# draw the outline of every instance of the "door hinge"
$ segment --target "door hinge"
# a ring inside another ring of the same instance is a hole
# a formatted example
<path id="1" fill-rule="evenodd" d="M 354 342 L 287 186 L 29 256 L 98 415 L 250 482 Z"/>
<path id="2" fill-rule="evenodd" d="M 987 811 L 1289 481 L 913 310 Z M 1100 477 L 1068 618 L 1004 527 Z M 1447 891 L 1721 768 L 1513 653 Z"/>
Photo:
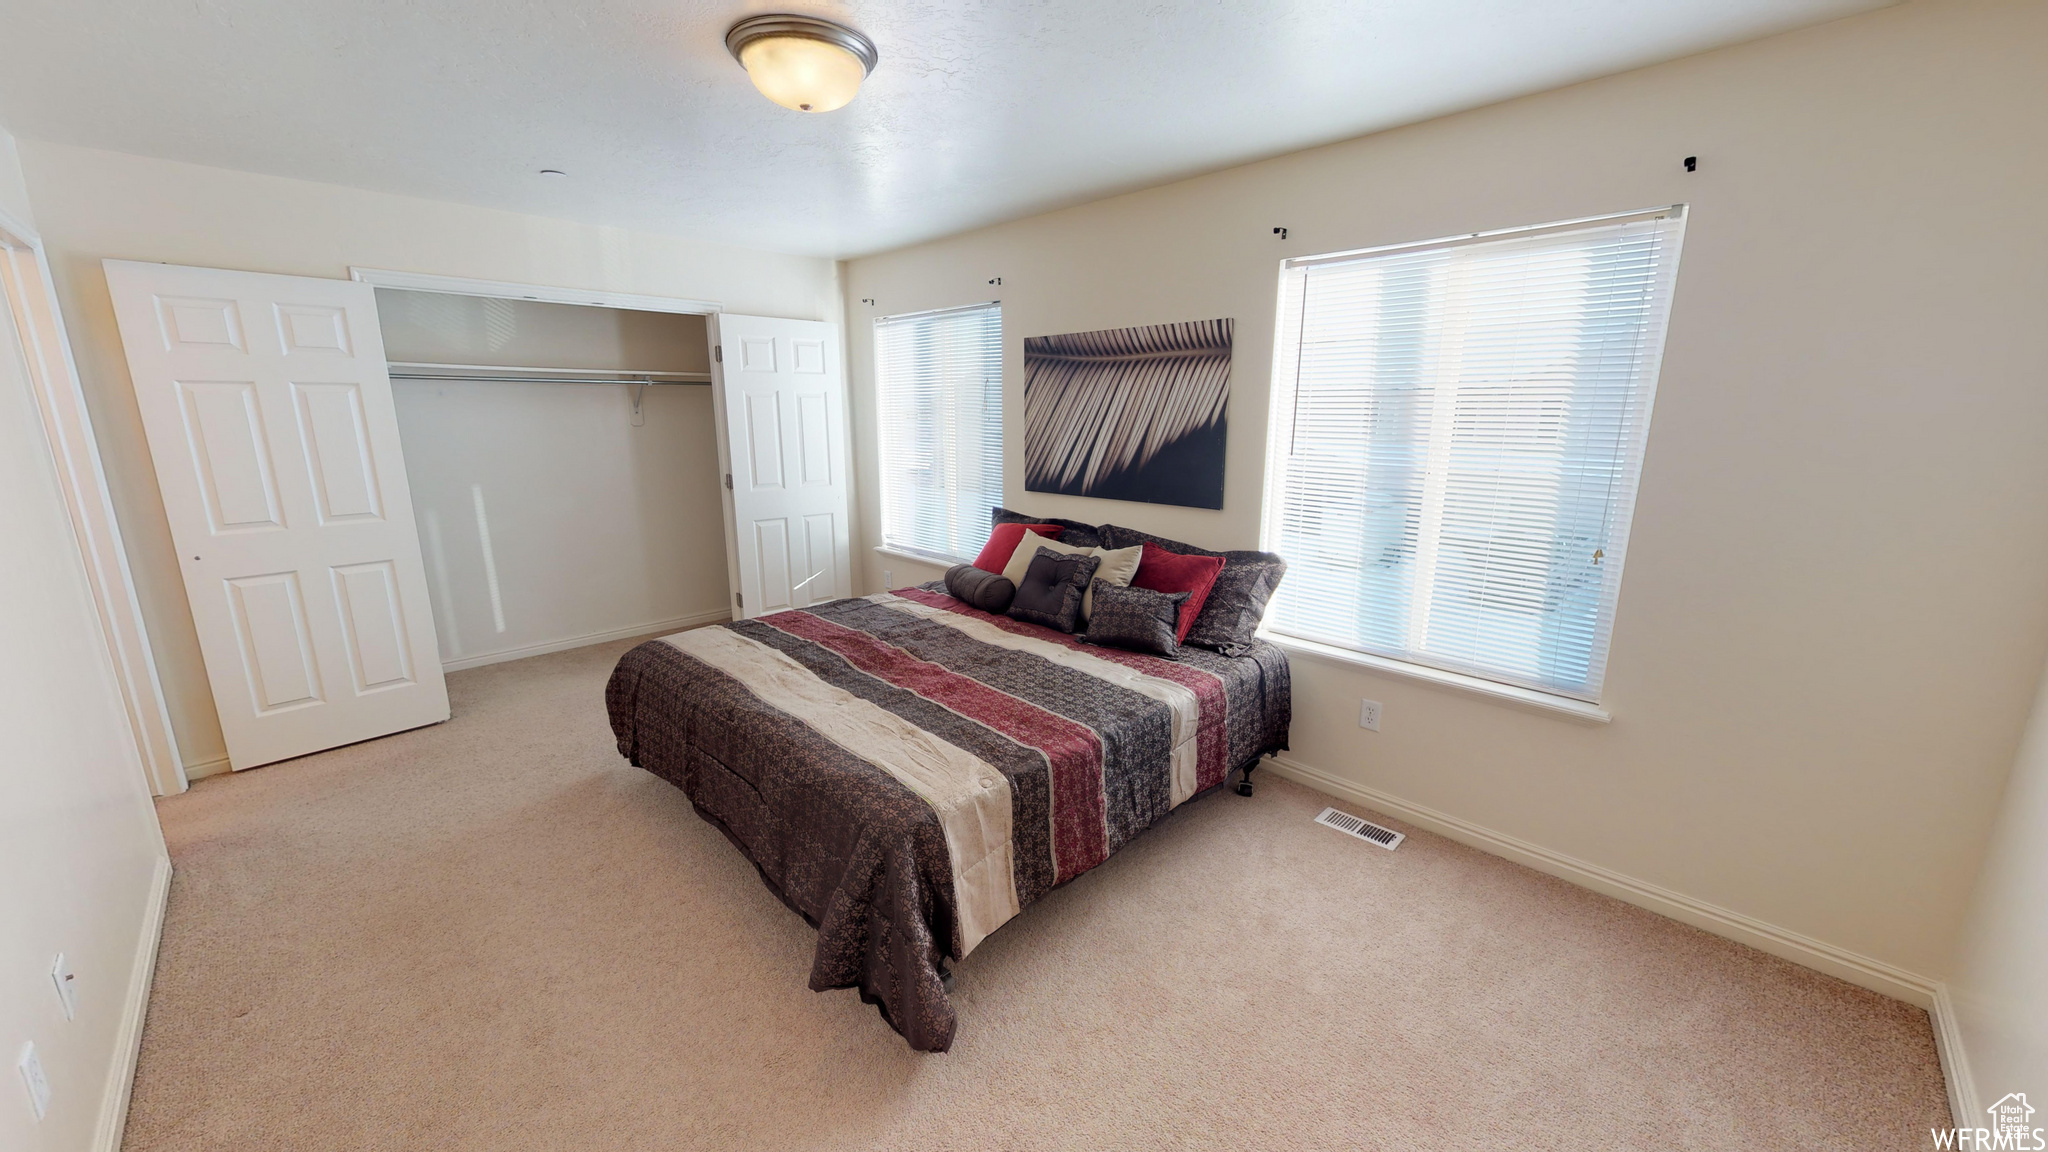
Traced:
<path id="1" fill-rule="evenodd" d="M 714 359 L 718 362 L 722 363 L 722 345 L 714 345 Z"/>
<path id="2" fill-rule="evenodd" d="M 724 487 L 729 490 L 734 489 L 732 474 L 728 473 L 724 475 Z"/>

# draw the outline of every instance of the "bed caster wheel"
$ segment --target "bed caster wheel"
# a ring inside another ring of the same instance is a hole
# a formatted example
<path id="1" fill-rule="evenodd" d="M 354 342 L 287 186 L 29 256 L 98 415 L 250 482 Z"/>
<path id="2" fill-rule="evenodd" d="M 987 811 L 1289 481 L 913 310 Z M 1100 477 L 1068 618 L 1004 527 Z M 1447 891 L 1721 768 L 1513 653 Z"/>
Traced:
<path id="1" fill-rule="evenodd" d="M 953 971 L 942 966 L 939 970 L 939 977 L 943 990 L 949 994 L 955 989 L 955 975 Z"/>
<path id="2" fill-rule="evenodd" d="M 1241 780 L 1237 787 L 1237 794 L 1248 797 L 1254 795 L 1254 787 L 1252 783 L 1249 779 Z"/>

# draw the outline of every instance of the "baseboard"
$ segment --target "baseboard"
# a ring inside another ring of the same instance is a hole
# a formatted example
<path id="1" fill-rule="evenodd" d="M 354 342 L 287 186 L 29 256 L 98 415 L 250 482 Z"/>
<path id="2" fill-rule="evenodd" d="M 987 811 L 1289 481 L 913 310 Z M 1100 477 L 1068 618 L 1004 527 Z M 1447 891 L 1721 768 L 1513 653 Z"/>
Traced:
<path id="1" fill-rule="evenodd" d="M 119 1152 L 122 1144 L 166 910 L 173 868 L 167 855 L 157 860 L 137 953 L 116 1038 L 113 1060 L 92 1147 L 97 1152 Z"/>
<path id="2" fill-rule="evenodd" d="M 650 622 L 491 653 L 466 656 L 442 663 L 443 671 L 447 673 L 552 653 L 609 641 L 656 633 L 680 630 L 702 624 L 731 620 L 729 609 L 720 608 L 670 619 Z"/>
<path id="3" fill-rule="evenodd" d="M 186 763 L 183 766 L 188 783 L 206 777 L 227 773 L 232 770 L 229 756 L 223 755 L 214 758 Z"/>
<path id="4" fill-rule="evenodd" d="M 1965 1049 L 1960 1026 L 1948 985 L 1944 982 L 1936 985 L 1930 1011 L 1937 1051 L 1944 1075 L 1955 1126 L 1975 1126 L 1983 1122 L 1983 1112 Z"/>
<path id="5" fill-rule="evenodd" d="M 1937 981 L 1750 917 L 1404 800 L 1276 754 L 1266 762 L 1274 774 L 1579 885 L 1931 1011 L 1940 985 Z"/>

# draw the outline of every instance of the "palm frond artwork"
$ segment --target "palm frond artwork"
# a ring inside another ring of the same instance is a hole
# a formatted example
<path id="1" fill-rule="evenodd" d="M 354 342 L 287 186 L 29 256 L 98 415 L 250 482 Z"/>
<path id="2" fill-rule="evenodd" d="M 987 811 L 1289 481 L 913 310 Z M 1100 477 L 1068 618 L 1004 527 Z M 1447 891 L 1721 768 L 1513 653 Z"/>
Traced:
<path id="1" fill-rule="evenodd" d="M 1233 320 L 1228 318 L 1026 338 L 1025 359 L 1026 490 L 1218 509 L 1222 507 Z"/>

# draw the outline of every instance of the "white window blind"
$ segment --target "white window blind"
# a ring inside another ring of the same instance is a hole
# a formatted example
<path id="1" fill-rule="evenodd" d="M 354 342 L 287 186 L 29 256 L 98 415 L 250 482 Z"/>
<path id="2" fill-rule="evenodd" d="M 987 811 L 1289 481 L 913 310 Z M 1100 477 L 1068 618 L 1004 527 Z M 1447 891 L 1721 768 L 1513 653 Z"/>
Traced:
<path id="1" fill-rule="evenodd" d="M 876 319 L 875 323 L 879 418 L 878 425 L 883 542 L 889 547 L 946 561 L 973 560 L 990 532 L 990 514 L 1002 497 L 1002 370 L 1000 305 L 988 304 Z"/>
<path id="2" fill-rule="evenodd" d="M 1663 210 L 1290 261 L 1283 266 L 1265 524 L 1268 546 L 1289 561 L 1267 625 L 1272 632 L 1594 702 L 1599 699 L 1683 229 L 1683 206 Z"/>

